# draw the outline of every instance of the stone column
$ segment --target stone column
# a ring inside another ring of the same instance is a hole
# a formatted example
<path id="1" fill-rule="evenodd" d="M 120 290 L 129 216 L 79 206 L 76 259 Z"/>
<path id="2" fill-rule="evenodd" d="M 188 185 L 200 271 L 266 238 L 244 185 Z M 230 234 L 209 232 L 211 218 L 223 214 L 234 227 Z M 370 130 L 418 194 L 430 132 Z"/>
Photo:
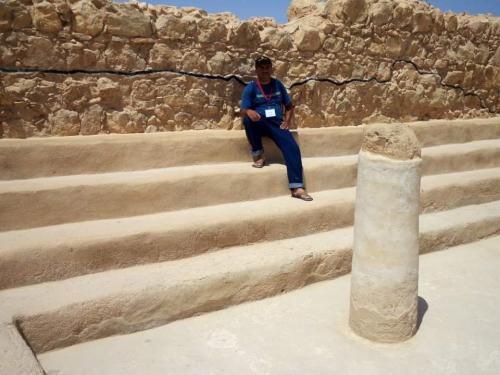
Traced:
<path id="1" fill-rule="evenodd" d="M 381 342 L 400 342 L 409 338 L 416 332 L 417 324 L 419 231 L 420 155 L 420 147 L 413 131 L 407 126 L 400 124 L 367 125 L 359 157 L 354 230 L 354 246 L 351 282 L 350 317 L 350 326 L 356 334 L 371 340 Z"/>

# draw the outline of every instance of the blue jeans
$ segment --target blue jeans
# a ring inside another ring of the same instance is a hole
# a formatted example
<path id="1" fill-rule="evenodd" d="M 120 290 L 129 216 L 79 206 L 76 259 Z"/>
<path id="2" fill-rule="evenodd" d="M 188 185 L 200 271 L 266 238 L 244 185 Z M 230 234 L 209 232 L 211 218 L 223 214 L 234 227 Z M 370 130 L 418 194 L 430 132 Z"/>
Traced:
<path id="1" fill-rule="evenodd" d="M 285 160 L 290 189 L 304 187 L 303 178 L 303 170 L 299 146 L 288 129 L 282 129 L 276 124 L 263 117 L 255 123 L 245 116 L 243 122 L 248 140 L 251 146 L 252 157 L 258 156 L 263 153 L 262 136 L 267 136 L 272 139 L 281 151 Z"/>

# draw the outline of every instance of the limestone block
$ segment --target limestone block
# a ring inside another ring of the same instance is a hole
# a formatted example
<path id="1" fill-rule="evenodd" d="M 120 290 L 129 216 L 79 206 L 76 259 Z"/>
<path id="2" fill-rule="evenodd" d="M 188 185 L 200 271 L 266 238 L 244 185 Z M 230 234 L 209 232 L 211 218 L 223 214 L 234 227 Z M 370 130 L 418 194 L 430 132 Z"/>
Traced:
<path id="1" fill-rule="evenodd" d="M 443 81 L 443 83 L 451 85 L 461 85 L 464 79 L 465 75 L 463 71 L 449 71 Z"/>
<path id="2" fill-rule="evenodd" d="M 319 32 L 315 29 L 311 27 L 301 25 L 297 31 L 294 36 L 295 45 L 299 51 L 316 51 L 320 49 L 322 45 L 322 39 Z"/>
<path id="3" fill-rule="evenodd" d="M 289 22 L 298 18 L 300 18 L 313 13 L 317 11 L 321 8 L 321 3 L 317 0 L 292 0 L 288 8 L 287 13 Z"/>
<path id="4" fill-rule="evenodd" d="M 62 92 L 63 101 L 67 109 L 68 108 L 77 109 L 81 109 L 87 104 L 90 93 L 89 87 L 90 85 L 87 81 L 76 80 L 72 78 L 67 78 L 60 89 Z"/>
<path id="5" fill-rule="evenodd" d="M 156 24 L 155 24 L 158 35 L 163 38 L 175 40 L 181 40 L 187 37 L 195 37 L 197 32 L 197 25 L 195 19 L 192 17 L 185 17 L 179 18 L 172 15 L 162 15 L 156 20 Z"/>
<path id="6" fill-rule="evenodd" d="M 62 109 L 52 114 L 49 115 L 50 131 L 52 135 L 65 136 L 78 135 L 80 132 L 81 123 L 77 112 L 64 109 Z"/>
<path id="7" fill-rule="evenodd" d="M 259 30 L 253 23 L 245 21 L 247 22 L 241 22 L 233 32 L 232 34 L 231 41 L 236 47 L 253 48 L 259 45 L 261 41 Z"/>
<path id="8" fill-rule="evenodd" d="M 394 3 L 386 0 L 387 1 L 381 1 L 371 5 L 369 12 L 371 15 L 371 19 L 374 24 L 378 26 L 391 22 L 393 10 Z"/>
<path id="9" fill-rule="evenodd" d="M 110 34 L 119 36 L 130 37 L 150 37 L 152 34 L 151 20 L 149 16 L 132 6 L 127 4 L 123 4 L 121 5 L 116 5 L 111 9 L 115 12 L 108 12 L 106 15 L 106 20 L 107 30 Z"/>
<path id="10" fill-rule="evenodd" d="M 104 12 L 96 7 L 90 0 L 83 0 L 76 3 L 71 4 L 71 8 L 74 18 L 73 29 L 75 32 L 85 34 L 94 37 L 98 35 L 103 31 L 104 23 Z"/>
<path id="11" fill-rule="evenodd" d="M 285 30 L 281 29 L 273 28 L 269 28 L 263 31 L 261 39 L 265 42 L 268 42 L 273 49 L 278 50 L 288 50 L 292 48 L 293 42 L 290 33 Z"/>
<path id="12" fill-rule="evenodd" d="M 4 2 L 0 3 L 0 32 L 5 32 L 10 31 L 12 27 L 13 11 L 11 7 L 6 3 L 8 2 Z"/>
<path id="13" fill-rule="evenodd" d="M 495 53 L 491 58 L 489 62 L 489 64 L 495 67 L 500 68 L 500 46 L 498 46 Z"/>
<path id="14" fill-rule="evenodd" d="M 14 30 L 27 29 L 32 27 L 32 18 L 30 13 L 27 8 L 21 7 L 19 7 L 14 9 L 13 19 L 12 23 L 12 27 Z"/>
<path id="15" fill-rule="evenodd" d="M 190 129 L 193 122 L 193 117 L 190 113 L 182 112 L 178 112 L 174 117 L 175 125 L 175 129 L 178 130 L 185 130 Z"/>
<path id="16" fill-rule="evenodd" d="M 448 32 L 454 32 L 457 30 L 458 22 L 456 15 L 447 13 L 445 16 L 445 22 L 446 28 Z"/>
<path id="17" fill-rule="evenodd" d="M 404 2 L 400 3 L 394 8 L 393 13 L 393 18 L 395 23 L 396 23 L 402 28 L 409 26 L 412 22 L 413 18 L 413 10 L 411 6 L 408 4 Z"/>
<path id="18" fill-rule="evenodd" d="M 464 61 L 468 61 L 473 60 L 475 55 L 476 49 L 475 45 L 470 41 L 468 41 L 463 45 L 459 46 L 457 50 L 456 49 L 456 54 L 458 59 Z"/>
<path id="19" fill-rule="evenodd" d="M 81 120 L 81 135 L 90 135 L 97 134 L 101 131 L 103 124 L 105 118 L 103 109 L 100 105 L 94 104 L 87 109 L 83 114 Z"/>
<path id="20" fill-rule="evenodd" d="M 228 36 L 228 30 L 225 24 L 216 20 L 212 18 L 207 17 L 202 19 L 198 22 L 198 30 L 199 28 L 198 40 L 203 43 L 225 42 Z"/>
<path id="21" fill-rule="evenodd" d="M 144 70 L 146 67 L 146 61 L 140 56 L 136 52 L 128 43 L 117 42 L 113 42 L 108 45 L 108 49 L 103 53 L 107 66 L 108 66 L 115 70 L 130 71 Z"/>
<path id="22" fill-rule="evenodd" d="M 208 61 L 209 72 L 213 74 L 218 74 L 223 75 L 228 74 L 232 72 L 232 60 L 230 56 L 226 53 L 219 51 Z"/>
<path id="23" fill-rule="evenodd" d="M 141 114 L 134 110 L 130 108 L 126 108 L 123 112 L 117 111 L 108 112 L 106 115 L 106 126 L 108 131 L 112 133 L 140 133 L 144 132 L 147 125 L 147 119 L 145 115 Z"/>
<path id="24" fill-rule="evenodd" d="M 52 67 L 56 61 L 52 52 L 54 49 L 54 45 L 50 39 L 43 37 L 39 37 L 33 36 L 28 39 L 29 50 L 23 60 L 23 65 L 31 67 Z M 49 50 L 52 53 L 48 53 Z"/>
<path id="25" fill-rule="evenodd" d="M 415 32 L 419 32 L 423 33 L 430 32 L 432 29 L 433 23 L 433 19 L 431 14 L 427 12 L 423 11 L 417 11 L 414 13 L 413 22 L 413 31 Z"/>
<path id="26" fill-rule="evenodd" d="M 12 50 L 5 46 L 0 45 L 0 65 L 5 66 L 11 66 L 15 63 L 16 59 L 15 53 Z"/>
<path id="27" fill-rule="evenodd" d="M 99 97 L 101 103 L 107 103 L 112 105 L 121 103 L 121 96 L 120 87 L 118 83 L 110 79 L 111 78 L 102 77 L 97 80 L 96 91 L 95 95 Z"/>
<path id="28" fill-rule="evenodd" d="M 150 51 L 150 59 L 149 63 L 153 68 L 174 69 L 178 69 L 180 62 L 182 58 L 182 53 L 177 49 L 173 49 L 166 44 L 162 43 L 155 43 L 153 47 Z"/>
<path id="29" fill-rule="evenodd" d="M 333 20 L 341 20 L 349 25 L 353 24 L 357 22 L 363 22 L 366 20 L 367 12 L 367 7 L 366 0 L 329 0 L 325 2 L 323 13 L 329 18 Z"/>
<path id="30" fill-rule="evenodd" d="M 206 70 L 207 64 L 205 56 L 201 55 L 197 50 L 193 50 L 188 52 L 183 56 L 182 61 L 182 70 L 190 72 L 205 72 Z"/>
<path id="31" fill-rule="evenodd" d="M 37 30 L 43 33 L 55 33 L 59 32 L 62 28 L 62 23 L 57 12 L 55 5 L 46 1 L 41 2 L 37 3 L 33 6 L 33 22 Z"/>
<path id="32" fill-rule="evenodd" d="M 315 128 L 319 127 L 324 126 L 324 118 L 320 115 L 322 114 L 312 110 L 306 105 L 302 104 L 296 107 L 295 116 L 295 121 L 294 119 L 295 125 L 299 128 Z"/>

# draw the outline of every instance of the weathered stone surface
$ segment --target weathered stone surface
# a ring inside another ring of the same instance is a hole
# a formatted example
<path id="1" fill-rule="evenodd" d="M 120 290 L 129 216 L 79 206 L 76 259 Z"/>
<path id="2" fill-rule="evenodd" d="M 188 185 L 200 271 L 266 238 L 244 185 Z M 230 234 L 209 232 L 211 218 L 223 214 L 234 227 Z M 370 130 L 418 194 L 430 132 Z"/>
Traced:
<path id="1" fill-rule="evenodd" d="M 370 340 L 381 342 L 399 342 L 409 339 L 417 331 L 418 301 L 419 226 L 421 158 L 408 155 L 408 151 L 416 147 L 415 142 L 416 136 L 410 128 L 402 129 L 403 125 L 384 124 L 378 126 L 379 130 L 373 131 L 377 125 L 369 126 L 363 142 L 364 147 L 373 145 L 369 152 L 364 148 L 359 152 L 354 229 L 355 240 L 353 251 L 349 324 L 355 333 Z M 392 160 L 395 154 L 405 155 L 402 160 Z M 390 155 L 386 154 L 384 144 L 389 144 L 391 148 Z M 373 154 L 374 148 L 380 151 Z"/>
<path id="2" fill-rule="evenodd" d="M 371 19 L 374 24 L 379 26 L 387 23 L 391 22 L 394 2 L 392 1 L 387 0 L 374 3 L 370 8 Z"/>
<path id="3" fill-rule="evenodd" d="M 408 126 L 401 124 L 393 124 L 389 126 L 385 124 L 374 124 L 367 127 L 364 134 L 364 140 L 362 146 L 362 150 L 399 160 L 411 160 L 421 156 L 421 151 L 419 142 L 414 133 Z"/>
<path id="4" fill-rule="evenodd" d="M 177 40 L 181 40 L 187 37 L 195 37 L 197 30 L 197 26 L 194 18 L 185 17 L 179 18 L 172 15 L 161 15 L 156 21 L 156 29 L 159 36 L 163 38 Z"/>
<path id="5" fill-rule="evenodd" d="M 324 13 L 329 17 L 335 20 L 336 19 L 344 21 L 348 25 L 358 22 L 362 22 L 366 19 L 367 13 L 367 5 L 366 0 L 328 0 L 325 4 L 324 9 Z"/>
<path id="6" fill-rule="evenodd" d="M 139 10 L 127 4 L 120 6 L 116 6 L 112 8 L 114 12 L 108 12 L 106 18 L 106 23 L 108 32 L 113 35 L 128 37 L 148 37 L 152 35 L 151 18 Z"/>
<path id="7" fill-rule="evenodd" d="M 71 5 L 71 9 L 73 13 L 75 21 L 74 22 L 74 32 L 85 34 L 94 37 L 98 35 L 103 31 L 104 23 L 104 12 L 99 9 L 89 0 L 83 0 L 78 2 Z"/>
<path id="8" fill-rule="evenodd" d="M 243 86 L 235 80 L 210 79 L 182 75 L 188 73 L 222 75 L 237 74 L 246 82 L 253 78 L 253 60 L 257 54 L 267 54 L 273 59 L 275 75 L 289 85 L 310 78 L 330 79 L 330 83 L 311 80 L 306 85 L 294 85 L 290 92 L 297 107 L 295 124 L 300 127 L 355 125 L 380 121 L 387 122 L 480 116 L 488 116 L 499 109 L 500 59 L 500 18 L 491 16 L 474 16 L 443 13 L 425 3 L 405 0 L 299 0 L 291 2 L 289 12 L 294 21 L 283 25 L 270 18 L 252 18 L 243 22 L 230 13 L 210 14 L 200 9 L 150 5 L 136 3 L 122 4 L 104 0 L 37 0 L 34 4 L 29 0 L 6 0 L 0 3 L 0 28 L 3 32 L 0 47 L 0 66 L 43 69 L 134 72 L 152 69 L 178 71 L 182 74 L 161 73 L 152 75 L 127 76 L 98 74 L 64 76 L 44 73 L 43 78 L 26 75 L 1 73 L 0 85 L 2 137 L 51 135 L 51 118 L 61 110 L 76 112 L 82 121 L 80 134 L 92 134 L 98 131 L 142 131 L 147 127 L 160 131 L 195 128 L 242 128 L 236 112 Z M 146 116 L 145 128 L 129 126 L 118 113 L 134 118 L 133 112 Z M 480 96 L 480 100 L 445 85 L 459 86 Z M 110 128 L 106 128 L 106 113 L 111 113 Z M 99 118 L 102 125 L 93 127 L 92 121 Z M 411 61 L 417 66 L 396 61 L 400 59 Z M 422 74 L 418 72 L 435 70 L 436 74 Z M 95 105 L 102 107 L 102 117 L 97 110 Z M 366 84 L 355 80 L 370 80 Z"/>
<path id="9" fill-rule="evenodd" d="M 208 62 L 208 67 L 210 72 L 214 74 L 222 74 L 220 75 L 229 74 L 232 70 L 232 60 L 230 56 L 226 53 L 218 51 Z"/>
<path id="10" fill-rule="evenodd" d="M 65 136 L 78 135 L 80 132 L 81 123 L 77 112 L 64 109 L 62 109 L 54 113 L 49 115 L 50 129 L 52 135 Z"/>
<path id="11" fill-rule="evenodd" d="M 122 112 L 116 111 L 110 112 L 106 114 L 106 124 L 107 130 L 113 133 L 140 133 L 145 131 L 147 124 L 147 120 L 146 116 L 135 111 L 130 109 L 126 109 L 126 110 Z"/>
<path id="12" fill-rule="evenodd" d="M 260 44 L 260 36 L 258 28 L 250 22 L 241 22 L 233 32 L 232 41 L 235 46 L 247 48 L 253 48 Z"/>
<path id="13" fill-rule="evenodd" d="M 308 26 L 303 26 L 296 32 L 294 40 L 297 47 L 300 51 L 315 51 L 319 49 L 322 45 L 322 41 L 319 32 L 315 29 Z"/>
<path id="14" fill-rule="evenodd" d="M 491 65 L 500 69 L 500 46 L 498 46 L 495 53 L 491 58 L 489 62 Z"/>
<path id="15" fill-rule="evenodd" d="M 38 37 L 34 36 L 29 38 L 30 48 L 23 60 L 23 64 L 30 67 L 53 67 L 55 62 L 54 55 L 47 51 L 54 51 L 54 45 L 51 40 L 45 37 Z"/>
<path id="16" fill-rule="evenodd" d="M 322 5 L 318 0 L 292 0 L 288 8 L 288 20 L 291 21 L 303 17 L 316 11 L 320 9 Z"/>
<path id="17" fill-rule="evenodd" d="M 413 24 L 413 31 L 416 32 L 428 32 L 432 30 L 433 21 L 432 16 L 430 13 L 423 11 L 418 11 L 414 13 Z"/>
<path id="18" fill-rule="evenodd" d="M 204 18 L 198 22 L 198 27 L 199 31 L 198 40 L 203 43 L 218 42 L 225 42 L 228 36 L 228 30 L 225 24 L 215 19 L 211 18 Z"/>
<path id="19" fill-rule="evenodd" d="M 153 68 L 174 69 L 178 69 L 182 56 L 181 52 L 176 49 L 172 49 L 167 45 L 163 43 L 156 43 L 150 51 L 150 64 Z"/>
<path id="20" fill-rule="evenodd" d="M 462 84 L 465 75 L 463 71 L 452 71 L 448 72 L 444 80 L 443 79 L 443 83 L 451 85 L 458 85 Z"/>
<path id="21" fill-rule="evenodd" d="M 43 33 L 56 33 L 62 29 L 62 23 L 57 12 L 55 5 L 47 1 L 44 1 L 34 4 L 33 9 L 33 21 L 36 29 Z"/>
<path id="22" fill-rule="evenodd" d="M 103 108 L 99 105 L 94 104 L 87 109 L 83 114 L 81 120 L 81 135 L 87 135 L 97 134 L 101 131 L 105 118 Z"/>
<path id="23" fill-rule="evenodd" d="M 7 2 L 3 2 L 1 3 L 0 4 L 0 32 L 6 32 L 11 30 L 12 26 L 13 11 L 11 7 L 9 6 L 8 6 Z"/>

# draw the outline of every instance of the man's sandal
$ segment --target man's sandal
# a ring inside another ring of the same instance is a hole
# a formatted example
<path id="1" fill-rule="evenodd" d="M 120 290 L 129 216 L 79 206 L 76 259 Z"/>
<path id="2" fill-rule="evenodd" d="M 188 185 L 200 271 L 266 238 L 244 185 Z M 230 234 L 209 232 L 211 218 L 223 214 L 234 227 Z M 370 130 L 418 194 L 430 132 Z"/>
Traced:
<path id="1" fill-rule="evenodd" d="M 299 193 L 295 192 L 292 192 L 291 195 L 294 198 L 300 199 L 306 201 L 311 201 L 314 199 L 306 192 L 304 191 Z"/>
<path id="2" fill-rule="evenodd" d="M 257 168 L 263 168 L 266 164 L 266 163 L 265 159 L 260 159 L 253 162 L 252 167 Z"/>

